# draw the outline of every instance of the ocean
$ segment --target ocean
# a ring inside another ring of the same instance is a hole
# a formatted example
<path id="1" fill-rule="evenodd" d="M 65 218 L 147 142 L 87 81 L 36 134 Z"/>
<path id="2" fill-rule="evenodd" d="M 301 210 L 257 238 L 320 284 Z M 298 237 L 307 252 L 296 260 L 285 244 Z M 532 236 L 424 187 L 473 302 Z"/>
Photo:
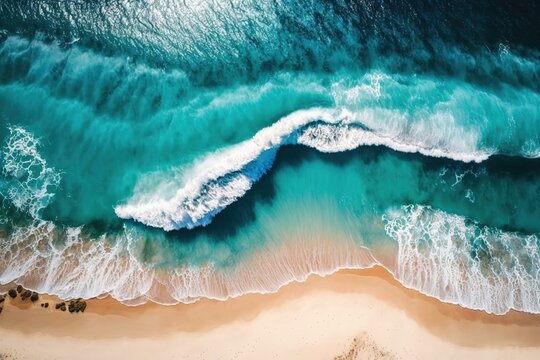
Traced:
<path id="1" fill-rule="evenodd" d="M 1 1 L 0 6 L 0 285 L 14 284 L 67 299 L 110 296 L 130 306 L 152 301 L 163 304 L 190 303 L 202 298 L 225 299 L 248 293 L 269 293 L 292 281 L 302 281 L 312 274 L 326 275 L 340 270 L 384 266 L 405 286 L 443 301 L 496 314 L 514 310 L 540 314 L 540 57 L 539 4 L 533 1 L 268 1 L 155 0 L 135 1 Z"/>

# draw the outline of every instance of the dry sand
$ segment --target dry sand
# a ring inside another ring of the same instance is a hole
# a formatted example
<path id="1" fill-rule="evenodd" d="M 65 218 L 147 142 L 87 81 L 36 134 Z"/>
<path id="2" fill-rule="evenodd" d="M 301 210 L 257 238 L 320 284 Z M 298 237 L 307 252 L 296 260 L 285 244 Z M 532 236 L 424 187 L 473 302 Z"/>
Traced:
<path id="1" fill-rule="evenodd" d="M 191 305 L 162 306 L 151 304 L 129 308 L 110 299 L 90 300 L 85 313 L 72 314 L 54 309 L 54 301 L 47 310 L 36 304 L 7 299 L 0 320 L 0 359 L 199 359 L 438 359 L 540 359 L 540 316 L 514 312 L 501 317 L 440 302 L 403 287 L 380 267 L 368 270 L 341 271 L 324 279 L 313 275 L 306 282 L 287 285 L 276 294 L 248 295 L 222 302 L 206 300 Z"/>

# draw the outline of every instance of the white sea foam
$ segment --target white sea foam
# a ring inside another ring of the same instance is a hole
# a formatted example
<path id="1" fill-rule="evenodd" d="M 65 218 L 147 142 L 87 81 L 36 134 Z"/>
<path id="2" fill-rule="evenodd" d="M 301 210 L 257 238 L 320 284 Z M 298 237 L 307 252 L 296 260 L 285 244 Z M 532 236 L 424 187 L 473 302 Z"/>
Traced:
<path id="1" fill-rule="evenodd" d="M 100 297 L 108 294 L 127 305 L 136 305 L 151 301 L 163 304 L 190 303 L 202 298 L 224 300 L 250 293 L 270 293 L 293 281 L 303 282 L 310 274 L 327 275 L 343 268 L 366 268 L 375 265 L 376 261 L 367 249 L 347 239 L 340 241 L 319 234 L 301 239 L 290 239 L 281 246 L 263 249 L 233 268 L 216 269 L 212 264 L 196 266 L 186 264 L 172 269 L 157 270 L 140 262 L 145 245 L 144 239 L 127 227 L 119 234 L 112 237 L 104 235 L 97 239 L 85 238 L 80 228 L 59 229 L 52 222 L 40 221 L 29 226 L 19 227 L 0 243 L 0 252 L 3 256 L 0 262 L 0 284 L 19 283 L 32 290 L 56 295 L 63 299 Z"/>
<path id="2" fill-rule="evenodd" d="M 3 162 L 2 173 L 6 181 L 1 184 L 0 192 L 5 198 L 9 199 L 14 206 L 21 210 L 29 212 L 33 217 L 37 217 L 39 212 L 47 206 L 51 200 L 60 182 L 60 174 L 53 168 L 49 167 L 44 159 L 38 151 L 39 141 L 23 128 L 18 126 L 12 126 L 8 128 L 9 134 L 5 145 L 2 150 L 2 160 Z"/>
<path id="3" fill-rule="evenodd" d="M 540 274 L 537 268 L 540 261 L 540 249 L 537 235 L 524 235 L 490 228 L 471 222 L 460 216 L 450 214 L 424 206 L 414 206 L 410 205 L 388 212 L 385 216 L 385 228 L 388 234 L 399 243 L 398 261 L 395 276 L 404 285 L 446 302 L 458 304 L 473 309 L 478 309 L 497 314 L 502 314 L 512 309 L 534 313 L 540 313 Z"/>
<path id="4" fill-rule="evenodd" d="M 97 239 L 85 238 L 80 228 L 59 229 L 52 222 L 40 221 L 28 226 L 18 228 L 0 244 L 0 284 L 15 282 L 35 291 L 57 295 L 63 299 L 100 297 L 108 294 L 127 305 L 136 305 L 151 301 L 163 304 L 190 303 L 202 298 L 224 300 L 250 293 L 273 293 L 287 283 L 304 281 L 312 274 L 325 276 L 341 269 L 362 269 L 382 264 L 377 260 L 379 248 L 364 248 L 361 241 L 337 235 L 330 236 L 319 231 L 289 238 L 261 249 L 232 267 L 216 268 L 211 264 L 196 266 L 186 264 L 175 268 L 159 270 L 144 264 L 142 259 L 146 241 L 127 225 L 121 233 L 111 237 L 104 235 Z M 444 301 L 501 315 L 511 309 L 540 314 L 540 280 L 535 267 L 540 260 L 540 253 L 536 235 L 525 236 L 477 226 L 461 217 L 422 206 L 408 206 L 390 211 L 384 216 L 387 232 L 398 244 L 396 253 L 386 249 L 380 254 L 387 259 L 386 267 L 403 285 Z"/>
<path id="5" fill-rule="evenodd" d="M 363 125 L 365 120 L 373 115 L 365 112 L 353 113 L 349 111 L 324 108 L 313 108 L 295 112 L 281 119 L 271 126 L 261 130 L 251 138 L 241 143 L 208 155 L 194 164 L 185 177 L 186 180 L 173 196 L 164 197 L 154 191 L 146 193 L 137 193 L 126 203 L 115 208 L 116 214 L 122 218 L 130 218 L 151 226 L 170 230 L 207 225 L 216 214 L 245 194 L 252 186 L 272 165 L 276 152 L 280 146 L 287 144 L 300 144 L 312 147 L 323 152 L 339 152 L 353 149 L 365 145 L 382 145 L 403 152 L 417 152 L 428 156 L 445 157 L 466 162 L 484 160 L 489 156 L 488 152 L 477 150 L 477 136 L 468 136 L 466 131 L 460 131 L 460 139 L 472 139 L 465 144 L 460 143 L 459 151 L 451 151 L 456 142 L 442 144 L 440 139 L 436 139 L 436 143 L 430 144 L 425 129 L 413 128 L 400 135 L 392 126 L 392 132 L 387 134 L 379 134 L 368 129 Z M 412 131 L 425 137 L 418 143 L 409 136 Z"/>
<path id="6" fill-rule="evenodd" d="M 55 294 L 64 299 L 80 297 L 91 298 L 107 293 L 121 299 L 135 295 L 131 292 L 136 289 L 137 293 L 144 290 L 144 283 L 152 269 L 145 268 L 137 261 L 130 257 L 129 236 L 120 236 L 110 242 L 104 235 L 98 239 L 84 239 L 79 228 L 60 229 L 51 222 L 37 220 L 29 225 L 16 227 L 9 237 L 3 238 L 0 247 L 0 252 L 3 256 L 0 266 L 0 283 L 7 284 L 15 281 L 30 289 L 43 293 Z"/>

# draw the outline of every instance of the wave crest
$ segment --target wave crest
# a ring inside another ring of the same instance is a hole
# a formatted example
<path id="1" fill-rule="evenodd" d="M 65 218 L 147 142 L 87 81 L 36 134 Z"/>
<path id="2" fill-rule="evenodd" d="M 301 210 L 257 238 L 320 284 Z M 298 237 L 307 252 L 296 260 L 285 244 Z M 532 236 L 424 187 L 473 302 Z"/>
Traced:
<path id="1" fill-rule="evenodd" d="M 281 119 L 269 127 L 262 129 L 250 139 L 241 143 L 208 155 L 194 164 L 185 177 L 187 179 L 172 197 L 165 198 L 156 191 L 134 195 L 126 204 L 117 206 L 114 211 L 121 218 L 131 218 L 149 226 L 158 227 L 168 231 L 177 229 L 208 225 L 216 214 L 245 194 L 271 167 L 277 151 L 282 145 L 295 144 L 305 145 L 323 152 L 340 152 L 368 145 L 381 145 L 403 152 L 417 152 L 428 156 L 443 157 L 466 162 L 474 161 L 481 162 L 489 157 L 490 152 L 477 150 L 476 138 L 470 143 L 461 145 L 461 149 L 467 148 L 469 150 L 452 152 L 450 143 L 444 149 L 424 141 L 417 143 L 410 141 L 405 134 L 377 134 L 362 124 L 366 114 L 327 108 L 313 108 L 295 112 Z"/>

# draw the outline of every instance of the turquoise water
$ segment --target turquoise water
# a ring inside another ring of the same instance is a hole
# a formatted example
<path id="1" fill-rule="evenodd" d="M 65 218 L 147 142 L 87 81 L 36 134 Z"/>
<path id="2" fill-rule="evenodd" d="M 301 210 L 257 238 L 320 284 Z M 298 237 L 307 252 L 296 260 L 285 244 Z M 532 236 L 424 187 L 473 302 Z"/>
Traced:
<path id="1" fill-rule="evenodd" d="M 306 2 L 306 6 L 284 2 L 235 2 L 215 8 L 211 3 L 150 2 L 134 5 L 112 2 L 67 5 L 47 2 L 0 2 L 0 139 L 2 143 L 0 284 L 15 282 L 36 290 L 70 298 L 110 295 L 128 304 L 192 302 L 201 297 L 224 299 L 250 292 L 272 292 L 289 281 L 302 280 L 311 273 L 327 274 L 340 269 L 384 265 L 405 285 L 448 302 L 500 314 L 512 309 L 540 313 L 540 87 L 540 41 L 527 31 L 536 25 L 532 4 L 510 7 L 489 1 L 450 10 L 447 4 L 417 2 L 377 4 L 369 2 Z M 521 23 L 512 22 L 518 12 Z"/>

